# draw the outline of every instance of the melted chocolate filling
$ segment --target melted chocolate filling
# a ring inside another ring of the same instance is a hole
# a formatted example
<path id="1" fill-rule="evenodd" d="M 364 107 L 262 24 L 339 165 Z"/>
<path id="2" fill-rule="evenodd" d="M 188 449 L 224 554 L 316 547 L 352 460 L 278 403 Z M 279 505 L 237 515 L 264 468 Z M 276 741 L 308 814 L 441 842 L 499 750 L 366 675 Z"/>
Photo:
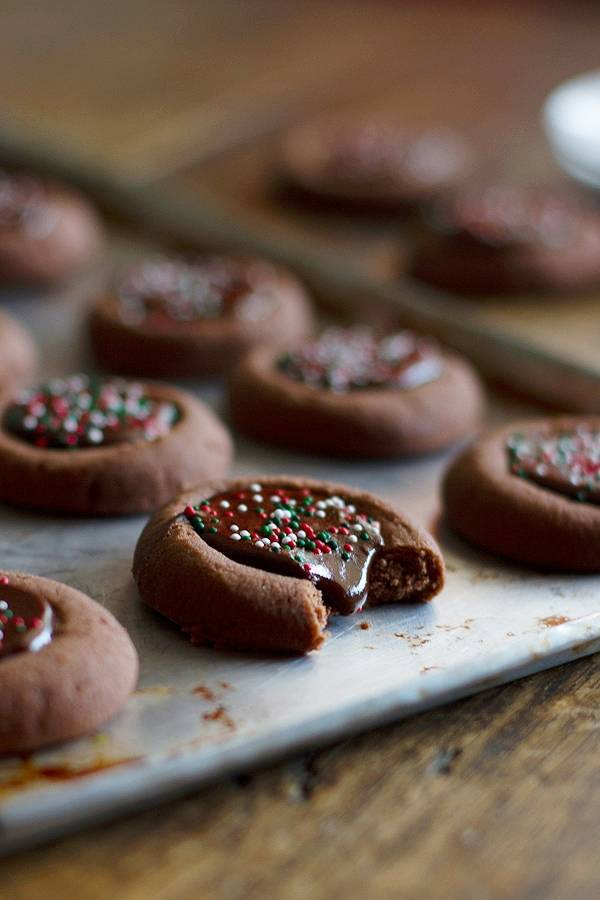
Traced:
<path id="1" fill-rule="evenodd" d="M 167 433 L 180 417 L 177 408 L 172 402 L 155 400 L 146 393 L 142 385 L 118 379 L 96 379 L 82 374 L 65 379 L 57 379 L 25 392 L 6 410 L 3 424 L 7 430 L 22 440 L 41 448 L 71 449 L 123 443 L 139 439 L 154 440 Z"/>
<path id="2" fill-rule="evenodd" d="M 276 302 L 277 281 L 275 272 L 269 264 L 261 261 L 246 261 L 213 256 L 190 259 L 174 257 L 147 259 L 130 268 L 116 287 L 120 317 L 130 325 L 143 324 L 157 328 L 187 327 L 191 324 L 222 318 L 236 318 L 248 321 L 261 320 L 271 313 Z"/>
<path id="3" fill-rule="evenodd" d="M 547 489 L 566 495 L 581 502 L 600 504 L 600 431 L 594 431 L 583 426 L 577 430 L 561 432 L 554 434 L 513 434 L 506 443 L 511 473 L 536 483 Z"/>
<path id="4" fill-rule="evenodd" d="M 219 493 L 185 509 L 185 515 L 196 531 L 209 545 L 235 561 L 252 567 L 312 581 L 323 594 L 326 605 L 339 613 L 348 614 L 359 610 L 367 600 L 369 567 L 383 543 L 379 523 L 339 496 L 281 485 L 264 487 L 256 483 L 238 491 Z"/>
<path id="5" fill-rule="evenodd" d="M 342 392 L 371 388 L 411 389 L 433 381 L 441 375 L 443 368 L 443 360 L 433 341 L 407 331 L 402 331 L 379 339 L 367 328 L 344 329 L 333 328 L 324 332 L 320 337 L 285 355 L 278 359 L 276 367 L 290 378 L 312 386 Z"/>
<path id="6" fill-rule="evenodd" d="M 0 585 L 0 659 L 15 653 L 25 651 L 37 651 L 50 642 L 52 635 L 52 627 L 53 617 L 51 608 L 47 601 L 22 589 L 13 586 L 3 581 Z"/>

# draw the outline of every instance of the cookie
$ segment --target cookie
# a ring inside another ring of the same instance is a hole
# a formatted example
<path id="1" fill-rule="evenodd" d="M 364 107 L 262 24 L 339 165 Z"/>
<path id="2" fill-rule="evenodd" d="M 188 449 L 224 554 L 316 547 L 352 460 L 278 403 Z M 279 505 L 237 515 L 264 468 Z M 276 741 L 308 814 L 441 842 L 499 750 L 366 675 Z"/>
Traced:
<path id="1" fill-rule="evenodd" d="M 301 337 L 313 330 L 313 319 L 310 302 L 304 289 L 292 275 L 262 260 L 209 256 L 169 257 L 142 260 L 118 279 L 111 293 L 99 301 L 91 313 L 90 330 L 94 352 L 100 364 L 108 370 L 125 374 L 165 377 L 206 376 L 225 372 L 248 351 L 259 345 Z"/>
<path id="2" fill-rule="evenodd" d="M 399 602 L 408 603 L 428 601 L 440 591 L 444 582 L 444 563 L 435 542 L 378 498 L 353 488 L 314 480 L 269 475 L 254 481 L 248 478 L 207 482 L 177 497 L 151 518 L 137 543 L 132 571 L 143 601 L 184 629 L 194 643 L 208 643 L 222 647 L 302 653 L 321 647 L 329 613 L 350 614 L 363 607 Z"/>
<path id="3" fill-rule="evenodd" d="M 446 513 L 449 523 L 463 537 L 493 553 L 544 569 L 574 572 L 600 572 L 600 417 L 558 417 L 514 423 L 491 432 L 480 438 L 455 461 L 446 475 L 443 490 Z"/>
<path id="4" fill-rule="evenodd" d="M 420 202 L 455 184 L 470 168 L 471 152 L 467 144 L 457 133 L 446 128 L 400 126 L 388 119 L 335 115 L 292 128 L 282 139 L 280 166 L 287 182 L 309 196 L 338 205 L 342 204 L 374 211 L 397 210 Z"/>
<path id="5" fill-rule="evenodd" d="M 63 185 L 20 172 L 11 173 L 0 169 L 0 283 L 47 286 L 62 281 L 91 261 L 101 248 L 103 239 L 100 221 L 92 206 L 75 191 Z"/>
<path id="6" fill-rule="evenodd" d="M 135 687 L 138 669 L 137 654 L 126 632 L 109 612 L 80 592 L 55 581 L 20 573 L 1 571 L 0 579 L 0 754 L 30 751 L 42 746 L 79 737 L 104 724 L 120 710 Z"/>
<path id="7" fill-rule="evenodd" d="M 476 427 L 482 410 L 483 400 L 479 380 L 470 365 L 460 357 L 443 349 L 432 340 L 405 330 L 380 338 L 367 328 L 331 329 L 289 351 L 264 347 L 249 355 L 232 373 L 230 384 L 230 405 L 233 422 L 239 430 L 255 438 L 296 450 L 353 458 L 389 458 L 419 455 L 440 449 L 463 437 Z"/>
<path id="8" fill-rule="evenodd" d="M 36 348 L 32 338 L 24 326 L 4 312 L 0 312 L 0 394 L 30 380 L 36 372 L 38 360 Z"/>
<path id="9" fill-rule="evenodd" d="M 462 294 L 566 293 L 594 288 L 600 284 L 600 216 L 593 206 L 566 189 L 535 187 L 523 188 L 499 186 L 472 187 L 435 203 L 427 211 L 417 237 L 414 254 L 409 267 L 413 276 L 443 289 Z"/>
<path id="10" fill-rule="evenodd" d="M 146 512 L 157 508 L 176 493 L 203 479 L 220 475 L 227 470 L 232 454 L 231 442 L 225 428 L 205 405 L 186 392 L 168 386 L 76 375 L 65 379 L 55 379 L 0 402 L 0 500 L 26 507 L 81 515 L 121 515 Z"/>

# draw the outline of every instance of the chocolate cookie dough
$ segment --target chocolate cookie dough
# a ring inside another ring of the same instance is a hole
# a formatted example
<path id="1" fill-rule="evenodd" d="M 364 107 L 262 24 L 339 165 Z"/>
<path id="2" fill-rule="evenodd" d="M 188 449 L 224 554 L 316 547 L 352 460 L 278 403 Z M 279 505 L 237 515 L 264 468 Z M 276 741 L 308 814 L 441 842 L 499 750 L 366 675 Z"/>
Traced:
<path id="1" fill-rule="evenodd" d="M 309 299 L 303 287 L 291 274 L 262 260 L 209 256 L 169 257 L 142 260 L 117 280 L 111 293 L 101 299 L 92 311 L 90 326 L 93 349 L 98 360 L 106 369 L 124 374 L 166 377 L 203 376 L 226 372 L 247 351 L 259 345 L 303 337 L 313 329 L 313 318 Z"/>
<path id="2" fill-rule="evenodd" d="M 37 352 L 32 338 L 24 326 L 4 312 L 0 312 L 0 395 L 12 388 L 31 379 L 35 373 L 38 361 Z"/>
<path id="3" fill-rule="evenodd" d="M 0 283 L 42 285 L 51 285 L 68 277 L 90 261 L 99 251 L 103 240 L 100 222 L 92 206 L 75 191 L 65 186 L 25 173 L 0 170 Z"/>
<path id="4" fill-rule="evenodd" d="M 376 497 L 349 487 L 312 480 L 269 475 L 258 479 L 207 482 L 177 497 L 152 518 L 139 538 L 132 570 L 143 600 L 187 632 L 194 643 L 208 643 L 222 647 L 304 653 L 319 648 L 325 637 L 324 631 L 329 613 L 350 614 L 363 607 L 398 602 L 426 602 L 440 591 L 444 582 L 444 563 L 435 542 Z"/>
<path id="5" fill-rule="evenodd" d="M 445 478 L 444 493 L 447 518 L 454 529 L 470 541 L 494 553 L 545 569 L 578 572 L 600 572 L 600 417 L 562 417 L 515 423 L 492 432 L 479 439 L 452 464 Z"/>
<path id="6" fill-rule="evenodd" d="M 209 409 L 187 392 L 158 384 L 146 385 L 114 378 L 104 379 L 83 375 L 75 375 L 68 378 L 55 379 L 12 397 L 4 397 L 0 405 L 0 500 L 22 506 L 82 515 L 121 515 L 151 511 L 178 492 L 202 479 L 222 474 L 227 470 L 232 454 L 231 442 L 225 429 Z"/>
<path id="7" fill-rule="evenodd" d="M 455 184 L 470 168 L 471 152 L 464 140 L 448 128 L 407 127 L 388 120 L 337 115 L 324 118 L 292 129 L 282 138 L 281 167 L 288 182 L 308 195 L 336 204 L 345 204 L 374 211 L 393 210 L 413 205 Z"/>
<path id="8" fill-rule="evenodd" d="M 127 634 L 110 613 L 83 594 L 58 582 L 19 573 L 2 571 L 0 577 L 0 754 L 29 751 L 45 745 L 78 737 L 102 725 L 120 710 L 135 687 L 138 669 L 137 654 Z"/>
<path id="9" fill-rule="evenodd" d="M 410 270 L 413 276 L 447 290 L 462 294 L 562 293 L 590 289 L 600 285 L 600 214 L 592 205 L 566 189 L 534 187 L 485 186 L 467 189 L 432 205 L 426 214 L 417 239 Z"/>
<path id="10" fill-rule="evenodd" d="M 353 458 L 389 458 L 418 455 L 440 449 L 463 437 L 476 427 L 482 410 L 483 400 L 479 379 L 466 361 L 442 348 L 431 339 L 406 331 L 380 337 L 366 327 L 334 328 L 288 351 L 264 347 L 248 355 L 232 373 L 230 385 L 230 403 L 233 422 L 240 431 L 265 441 L 297 450 Z"/>

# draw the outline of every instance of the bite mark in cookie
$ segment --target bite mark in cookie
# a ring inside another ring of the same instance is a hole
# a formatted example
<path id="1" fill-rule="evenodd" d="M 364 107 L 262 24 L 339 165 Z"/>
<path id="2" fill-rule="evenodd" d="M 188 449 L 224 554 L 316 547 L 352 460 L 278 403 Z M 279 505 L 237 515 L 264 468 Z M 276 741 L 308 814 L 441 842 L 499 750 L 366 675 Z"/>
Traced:
<path id="1" fill-rule="evenodd" d="M 268 486 L 265 494 L 261 484 L 255 483 L 244 490 L 220 493 L 185 509 L 185 515 L 197 532 L 209 545 L 242 564 L 295 577 L 309 579 L 322 592 L 328 607 L 345 614 L 359 610 L 367 600 L 369 567 L 378 549 L 383 543 L 379 522 L 339 496 L 309 489 Z"/>
<path id="2" fill-rule="evenodd" d="M 319 481 L 266 475 L 255 481 L 211 482 L 174 499 L 150 520 L 136 546 L 133 571 L 142 599 L 189 634 L 193 642 L 244 649 L 308 652 L 322 645 L 329 613 L 351 614 L 366 604 L 428 601 L 440 591 L 444 582 L 444 562 L 434 541 L 377 498 L 352 488 Z"/>

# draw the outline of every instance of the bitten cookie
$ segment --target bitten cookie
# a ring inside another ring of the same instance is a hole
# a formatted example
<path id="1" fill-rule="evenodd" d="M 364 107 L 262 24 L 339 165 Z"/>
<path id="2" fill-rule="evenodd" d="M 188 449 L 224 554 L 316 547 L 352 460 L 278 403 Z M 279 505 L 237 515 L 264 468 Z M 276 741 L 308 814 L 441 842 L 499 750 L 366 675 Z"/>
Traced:
<path id="1" fill-rule="evenodd" d="M 0 394 L 12 388 L 31 379 L 35 373 L 38 361 L 37 352 L 32 338 L 24 326 L 4 312 L 0 312 Z"/>
<path id="2" fill-rule="evenodd" d="M 443 490 L 448 521 L 457 532 L 474 543 L 496 554 L 545 569 L 578 572 L 600 572 L 600 417 L 564 417 L 514 423 L 492 432 L 479 439 L 454 462 L 446 476 Z"/>
<path id="3" fill-rule="evenodd" d="M 208 643 L 223 647 L 303 653 L 320 648 L 329 613 L 351 614 L 366 604 L 427 602 L 441 590 L 444 582 L 444 562 L 433 539 L 374 496 L 348 487 L 312 480 L 269 475 L 257 481 L 246 479 L 207 482 L 176 498 L 150 520 L 139 539 L 134 558 L 133 572 L 143 601 L 183 628 L 195 643 Z"/>
<path id="4" fill-rule="evenodd" d="M 410 270 L 413 276 L 447 290 L 462 294 L 509 294 L 533 292 L 560 293 L 585 290 L 600 285 L 600 215 L 594 207 L 568 190 L 559 189 L 492 186 L 467 189 L 432 205 L 426 214 L 417 238 Z"/>
<path id="5" fill-rule="evenodd" d="M 289 273 L 262 260 L 207 256 L 193 258 L 171 257 L 144 260 L 134 266 L 117 281 L 111 293 L 100 300 L 92 311 L 90 325 L 92 344 L 97 359 L 106 369 L 124 374 L 166 377 L 201 376 L 217 374 L 228 370 L 246 351 L 263 344 L 300 338 L 312 331 L 313 319 L 310 302 L 302 285 Z"/>
<path id="6" fill-rule="evenodd" d="M 103 240 L 102 230 L 99 219 L 90 203 L 71 188 L 25 173 L 0 171 L 0 283 L 20 283 L 45 286 L 64 280 L 90 261 L 100 250 Z"/>
<path id="7" fill-rule="evenodd" d="M 0 500 L 31 508 L 86 515 L 121 515 L 146 512 L 157 508 L 175 494 L 202 479 L 223 474 L 231 461 L 232 445 L 225 428 L 205 405 L 186 392 L 159 384 L 141 384 L 120 379 L 97 379 L 84 374 L 62 379 L 55 379 L 0 403 Z"/>
<path id="8" fill-rule="evenodd" d="M 379 338 L 367 328 L 348 329 L 330 329 L 290 351 L 265 347 L 250 354 L 232 373 L 230 388 L 231 415 L 237 428 L 250 436 L 296 450 L 353 458 L 389 458 L 418 455 L 440 449 L 465 436 L 477 426 L 484 402 L 480 383 L 472 367 L 460 357 L 440 348 L 433 340 L 405 331 Z"/>
<path id="9" fill-rule="evenodd" d="M 471 167 L 471 150 L 459 135 L 447 128 L 403 127 L 389 120 L 360 118 L 336 114 L 294 128 L 286 134 L 282 141 L 280 166 L 287 181 L 296 188 L 313 197 L 339 205 L 344 204 L 375 211 L 394 210 L 415 204 L 455 184 Z"/>
<path id="10" fill-rule="evenodd" d="M 138 669 L 137 654 L 126 632 L 109 612 L 83 594 L 61 583 L 20 573 L 2 571 L 0 578 L 0 754 L 30 751 L 42 746 L 79 737 L 105 723 L 120 710 L 135 687 Z"/>

